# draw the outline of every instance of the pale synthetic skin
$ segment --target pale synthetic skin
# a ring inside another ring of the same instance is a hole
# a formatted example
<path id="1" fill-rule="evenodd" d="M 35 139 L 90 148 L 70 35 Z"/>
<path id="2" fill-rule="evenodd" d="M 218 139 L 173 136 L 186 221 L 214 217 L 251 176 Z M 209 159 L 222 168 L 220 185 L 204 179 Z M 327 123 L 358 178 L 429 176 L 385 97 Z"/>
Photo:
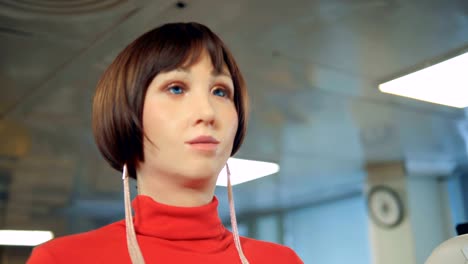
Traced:
<path id="1" fill-rule="evenodd" d="M 144 153 L 145 161 L 138 166 L 137 173 L 139 194 L 148 195 L 158 202 L 174 206 L 190 207 L 208 204 L 213 198 L 217 176 L 225 164 L 231 153 L 238 125 L 238 118 L 233 99 L 234 91 L 234 85 L 226 66 L 222 74 L 215 74 L 209 55 L 204 51 L 197 61 L 190 66 L 158 74 L 149 85 L 144 102 L 143 115 L 143 122 L 144 132 L 154 144 L 145 139 L 144 144 Z M 185 142 L 202 135 L 210 135 L 220 142 L 215 152 L 207 152 L 196 150 Z"/>

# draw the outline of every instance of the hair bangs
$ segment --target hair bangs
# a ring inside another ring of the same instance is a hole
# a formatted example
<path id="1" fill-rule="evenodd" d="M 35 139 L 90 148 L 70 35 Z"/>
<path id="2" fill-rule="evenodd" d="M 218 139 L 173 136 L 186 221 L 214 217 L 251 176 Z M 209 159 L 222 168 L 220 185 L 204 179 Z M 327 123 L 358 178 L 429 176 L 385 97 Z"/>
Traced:
<path id="1" fill-rule="evenodd" d="M 154 69 L 153 74 L 156 75 L 160 72 L 166 72 L 174 70 L 178 68 L 187 68 L 196 63 L 205 52 L 209 56 L 215 72 L 218 73 L 222 73 L 224 68 L 228 66 L 225 56 L 224 43 L 212 33 L 200 28 L 199 31 L 187 30 L 179 30 L 178 34 L 171 34 L 165 37 L 164 44 L 161 50 L 157 52 L 159 56 L 154 56 L 155 61 L 154 65 L 159 65 L 158 69 Z"/>

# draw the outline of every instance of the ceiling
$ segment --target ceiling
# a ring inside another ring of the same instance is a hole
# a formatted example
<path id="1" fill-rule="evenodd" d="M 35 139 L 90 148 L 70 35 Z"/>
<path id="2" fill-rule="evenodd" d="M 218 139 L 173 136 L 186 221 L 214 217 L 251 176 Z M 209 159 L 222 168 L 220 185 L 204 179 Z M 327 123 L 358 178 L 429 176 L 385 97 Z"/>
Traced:
<path id="1" fill-rule="evenodd" d="M 65 1 L 37 0 L 0 0 L 0 184 L 0 198 L 4 200 L 3 225 L 12 228 L 49 228 L 60 234 L 85 230 L 123 217 L 123 203 L 119 173 L 109 168 L 96 149 L 91 131 L 91 102 L 97 80 L 119 51 L 140 34 L 163 23 L 177 21 L 197 21 L 207 25 L 222 37 L 234 53 L 247 80 L 252 106 L 251 119 L 245 143 L 236 157 L 278 162 L 282 168 L 278 174 L 234 187 L 239 217 L 314 204 L 318 202 L 362 193 L 366 178 L 365 165 L 372 162 L 407 161 L 435 164 L 442 162 L 466 163 L 465 141 L 457 126 L 466 117 L 463 110 L 382 94 L 377 89 L 378 83 L 431 63 L 468 46 L 468 2 L 461 0 L 403 0 L 230 1 L 202 0 L 188 1 L 182 9 L 175 1 L 75 0 Z M 224 219 L 228 215 L 226 190 L 220 187 L 216 192 L 220 201 L 220 214 Z"/>

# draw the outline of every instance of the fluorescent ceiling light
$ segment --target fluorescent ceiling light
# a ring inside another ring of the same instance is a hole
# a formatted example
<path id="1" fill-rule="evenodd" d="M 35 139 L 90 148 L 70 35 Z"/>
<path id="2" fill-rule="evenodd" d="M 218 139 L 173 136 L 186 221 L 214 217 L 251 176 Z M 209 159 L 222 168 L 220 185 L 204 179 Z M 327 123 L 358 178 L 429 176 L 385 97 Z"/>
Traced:
<path id="1" fill-rule="evenodd" d="M 460 108 L 468 107 L 468 52 L 458 56 L 434 65 L 404 76 L 379 85 L 379 89 L 383 92 L 402 96 L 429 102 Z"/>
<path id="2" fill-rule="evenodd" d="M 37 231 L 15 230 L 0 230 L 0 245 L 19 246 L 35 246 L 50 240 L 54 237 L 53 233 L 49 231 Z"/>
<path id="3" fill-rule="evenodd" d="M 245 182 L 250 181 L 269 175 L 273 174 L 279 171 L 279 165 L 275 163 L 266 162 L 233 158 L 229 158 L 228 162 L 231 174 L 231 184 L 233 185 L 240 184 Z M 227 178 L 226 167 L 224 167 L 220 173 L 217 180 L 217 186 L 227 186 Z"/>

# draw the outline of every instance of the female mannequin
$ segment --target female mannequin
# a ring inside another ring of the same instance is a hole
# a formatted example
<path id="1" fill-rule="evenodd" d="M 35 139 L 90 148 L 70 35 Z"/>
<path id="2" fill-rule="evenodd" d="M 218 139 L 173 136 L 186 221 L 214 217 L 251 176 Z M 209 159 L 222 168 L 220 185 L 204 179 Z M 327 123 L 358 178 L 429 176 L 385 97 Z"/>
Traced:
<path id="1" fill-rule="evenodd" d="M 89 232 L 55 239 L 35 248 L 28 263 L 247 263 L 303 263 L 292 250 L 281 245 L 239 237 L 235 218 L 231 187 L 229 182 L 229 192 L 233 233 L 224 228 L 217 214 L 217 200 L 214 193 L 217 176 L 225 165 L 229 157 L 235 154 L 243 141 L 247 124 L 248 106 L 247 92 L 243 78 L 232 55 L 222 41 L 208 27 L 195 23 L 173 23 L 164 25 L 142 35 L 123 50 L 105 72 L 98 84 L 93 106 L 93 130 L 99 150 L 112 167 L 123 172 L 126 212 L 126 219 Z M 132 204 L 136 216 L 132 219 L 128 187 L 128 176 L 137 179 L 138 193 Z"/>

